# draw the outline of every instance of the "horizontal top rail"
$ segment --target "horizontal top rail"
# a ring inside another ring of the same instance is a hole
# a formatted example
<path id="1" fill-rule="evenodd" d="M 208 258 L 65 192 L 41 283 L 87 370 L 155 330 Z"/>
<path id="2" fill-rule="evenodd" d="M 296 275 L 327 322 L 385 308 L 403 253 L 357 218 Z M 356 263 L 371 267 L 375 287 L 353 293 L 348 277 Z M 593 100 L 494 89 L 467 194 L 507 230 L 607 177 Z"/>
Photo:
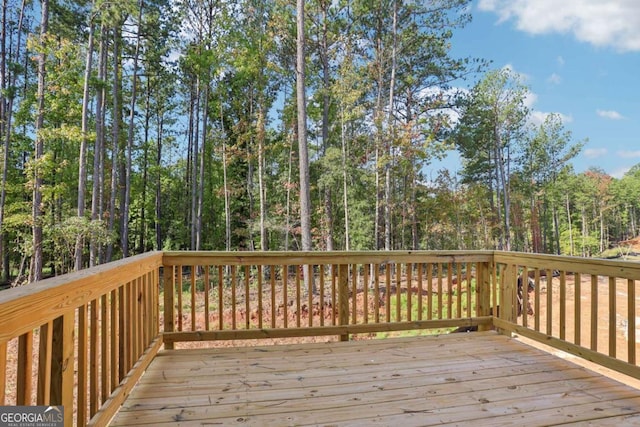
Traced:
<path id="1" fill-rule="evenodd" d="M 631 262 L 627 261 L 577 257 L 573 256 L 536 254 L 528 253 L 516 252 L 494 251 L 494 261 L 497 263 L 515 264 L 540 269 L 553 269 L 573 273 L 607 276 L 636 280 L 640 279 L 640 263 Z"/>
<path id="2" fill-rule="evenodd" d="M 357 263 L 380 264 L 394 262 L 488 262 L 492 260 L 494 251 L 358 251 L 292 252 L 236 252 L 214 251 L 165 251 L 163 255 L 163 263 L 168 266 L 187 265 L 296 265 L 319 264 L 346 264 Z"/>
<path id="3" fill-rule="evenodd" d="M 28 332 L 67 313 L 68 311 L 84 305 L 100 296 L 105 294 L 118 287 L 118 285 L 142 274 L 146 271 L 159 268 L 162 264 L 162 252 L 150 252 L 80 271 L 39 281 L 25 286 L 13 288 L 0 292 L 0 343 L 4 342 Z"/>

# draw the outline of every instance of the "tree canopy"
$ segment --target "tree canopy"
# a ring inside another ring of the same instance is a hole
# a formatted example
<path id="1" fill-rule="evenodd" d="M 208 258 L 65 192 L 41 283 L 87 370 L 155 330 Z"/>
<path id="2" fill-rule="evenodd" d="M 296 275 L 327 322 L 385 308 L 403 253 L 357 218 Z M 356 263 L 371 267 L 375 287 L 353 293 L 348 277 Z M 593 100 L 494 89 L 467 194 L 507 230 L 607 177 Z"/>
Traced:
<path id="1" fill-rule="evenodd" d="M 310 0 L 294 3 L 280 0 L 120 0 L 15 2 L 3 0 L 0 106 L 2 177 L 0 204 L 0 254 L 4 282 L 32 280 L 155 249 L 191 250 L 243 250 L 506 249 L 590 256 L 638 234 L 639 166 L 618 180 L 596 170 L 575 174 L 569 161 L 582 149 L 557 116 L 551 116 L 535 126 L 524 103 L 528 88 L 509 70 L 491 70 L 484 59 L 451 55 L 452 35 L 470 21 L 469 0 L 432 0 L 424 2 L 393 0 Z M 462 172 L 430 171 L 430 164 L 451 149 L 460 153 Z M 469 90 L 460 88 L 465 78 L 477 83 Z"/>

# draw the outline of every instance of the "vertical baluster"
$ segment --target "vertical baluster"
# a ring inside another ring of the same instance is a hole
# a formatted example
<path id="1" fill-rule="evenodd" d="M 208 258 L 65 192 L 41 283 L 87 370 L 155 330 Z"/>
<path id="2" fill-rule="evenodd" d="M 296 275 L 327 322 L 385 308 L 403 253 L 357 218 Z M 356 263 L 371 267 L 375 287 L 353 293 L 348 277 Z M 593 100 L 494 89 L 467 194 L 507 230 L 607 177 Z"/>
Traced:
<path id="1" fill-rule="evenodd" d="M 308 292 L 308 326 L 311 327 L 313 326 L 313 289 L 315 281 L 313 270 L 313 266 L 308 263 L 305 267 L 307 270 L 307 276 L 309 280 L 307 292 Z"/>
<path id="2" fill-rule="evenodd" d="M 560 305 L 559 310 L 560 320 L 559 324 L 560 330 L 559 335 L 562 340 L 566 340 L 566 275 L 564 270 L 560 274 Z"/>
<path id="3" fill-rule="evenodd" d="M 75 345 L 74 340 L 75 320 L 76 314 L 74 309 L 54 320 L 53 325 L 51 390 L 50 401 L 50 405 L 61 405 L 65 407 L 65 426 L 71 426 L 74 409 L 74 355 Z"/>
<path id="4" fill-rule="evenodd" d="M 369 272 L 370 264 L 362 264 L 363 272 L 363 302 L 364 324 L 369 324 L 369 308 L 368 304 L 369 304 L 368 298 L 369 290 Z"/>
<path id="5" fill-rule="evenodd" d="M 546 315 L 546 331 L 547 335 L 553 335 L 553 279 L 551 270 L 547 270 L 546 273 L 547 290 L 546 307 L 547 310 Z"/>
<path id="6" fill-rule="evenodd" d="M 237 277 L 236 266 L 232 264 L 231 269 L 231 300 L 232 322 L 232 329 L 236 331 L 237 325 L 237 304 L 236 285 Z"/>
<path id="7" fill-rule="evenodd" d="M 575 273 L 574 276 L 574 343 L 577 345 L 581 345 L 581 327 L 582 323 L 581 308 L 581 277 L 580 273 Z"/>
<path id="8" fill-rule="evenodd" d="M 385 300 L 386 318 L 386 322 L 391 322 L 391 296 L 390 298 L 391 292 L 391 264 L 387 262 L 385 265 Z"/>
<path id="9" fill-rule="evenodd" d="M 433 282 L 432 284 L 433 278 L 433 264 L 428 262 L 427 267 L 427 320 L 433 320 Z"/>
<path id="10" fill-rule="evenodd" d="M 205 330 L 208 331 L 211 329 L 210 326 L 210 270 L 211 266 L 206 264 L 204 272 L 204 312 Z"/>
<path id="11" fill-rule="evenodd" d="M 616 294 L 616 290 L 617 284 L 616 277 L 609 277 L 609 346 L 609 356 L 616 358 L 617 334 L 617 313 Z"/>
<path id="12" fill-rule="evenodd" d="M 412 273 L 413 263 L 407 263 L 405 269 L 406 267 L 407 287 L 407 315 L 406 317 L 407 321 L 412 321 Z"/>
<path id="13" fill-rule="evenodd" d="M 453 316 L 452 309 L 453 311 L 453 282 L 452 284 L 453 278 L 453 263 L 449 262 L 447 265 L 447 319 L 451 319 Z"/>
<path id="14" fill-rule="evenodd" d="M 121 285 L 118 289 L 118 335 L 119 339 L 118 346 L 118 358 L 119 374 L 117 384 L 119 384 L 124 378 L 126 374 L 126 354 L 125 349 L 127 345 L 127 337 L 128 333 L 127 328 L 127 322 L 125 298 L 125 285 Z"/>
<path id="15" fill-rule="evenodd" d="M 271 327 L 274 328 L 276 327 L 276 316 L 277 312 L 276 301 L 276 269 L 275 265 L 271 265 L 269 270 L 270 272 L 270 276 L 271 298 Z"/>
<path id="16" fill-rule="evenodd" d="M 128 282 L 125 286 L 127 293 L 127 318 L 126 327 L 128 331 L 127 336 L 127 343 L 126 347 L 127 355 L 127 363 L 126 368 L 127 374 L 131 370 L 135 362 L 135 356 L 136 350 L 135 344 L 137 340 L 135 336 L 136 330 L 135 326 L 136 322 L 135 315 L 135 308 L 136 304 L 135 297 L 135 280 Z"/>
<path id="17" fill-rule="evenodd" d="M 375 299 L 374 303 L 375 313 L 374 312 L 375 320 L 375 324 L 380 323 L 380 301 L 381 303 L 380 294 L 380 265 L 375 263 L 373 272 L 374 276 L 374 285 Z"/>
<path id="18" fill-rule="evenodd" d="M 110 310 L 111 314 L 110 319 L 111 324 L 110 331 L 110 392 L 113 392 L 119 383 L 118 375 L 120 371 L 119 358 L 119 331 L 120 321 L 118 299 L 118 293 L 115 289 L 111 291 L 110 300 L 111 298 Z M 169 310 L 171 317 L 167 318 L 167 309 L 166 302 L 167 298 L 166 295 L 169 291 L 167 289 L 167 275 L 170 274 L 170 282 L 172 283 L 173 273 L 165 271 L 165 331 L 168 323 L 171 325 L 171 331 L 173 331 L 173 309 Z M 169 349 L 173 348 L 173 343 L 169 344 L 165 343 L 165 348 Z M 172 284 L 168 287 L 173 289 Z M 173 302 L 173 297 L 169 299 Z"/>
<path id="19" fill-rule="evenodd" d="M 461 264 L 456 262 L 455 267 L 457 282 L 455 287 L 456 301 L 456 313 L 454 318 L 462 318 L 462 294 L 461 290 L 462 290 L 463 277 Z"/>
<path id="20" fill-rule="evenodd" d="M 325 296 L 324 292 L 325 284 L 325 265 L 320 263 L 319 267 L 319 297 L 320 299 L 319 304 L 320 322 L 320 326 L 324 326 L 325 306 Z"/>
<path id="21" fill-rule="evenodd" d="M 443 319 L 443 269 L 444 263 L 437 263 L 437 272 L 438 276 L 437 283 L 438 288 L 437 291 L 438 296 L 437 300 L 438 304 L 438 319 Z"/>
<path id="22" fill-rule="evenodd" d="M 284 328 L 288 327 L 288 265 L 281 265 L 282 284 L 283 290 L 282 289 L 283 295 L 282 294 L 283 301 L 283 314 Z"/>
<path id="23" fill-rule="evenodd" d="M 223 331 L 224 327 L 224 302 L 223 298 L 224 294 L 224 283 L 223 266 L 219 265 L 218 268 L 218 282 L 217 286 L 218 296 L 218 329 Z"/>
<path id="24" fill-rule="evenodd" d="M 338 269 L 335 265 L 331 265 L 331 293 L 332 315 L 332 325 L 337 325 L 339 313 L 338 308 L 337 285 L 336 281 L 338 273 Z"/>
<path id="25" fill-rule="evenodd" d="M 175 329 L 175 311 L 174 307 L 175 287 L 175 267 L 166 265 L 163 268 L 163 273 L 164 277 L 163 281 L 164 303 L 164 332 L 173 332 Z M 115 315 L 117 314 L 115 301 L 112 297 L 112 320 L 116 319 Z M 165 349 L 173 349 L 174 347 L 173 343 L 164 343 Z M 112 386 L 115 384 L 112 381 Z M 114 332 L 112 329 L 112 335 Z"/>
<path id="26" fill-rule="evenodd" d="M 296 325 L 298 328 L 301 327 L 301 283 L 300 266 L 295 264 L 295 289 L 296 311 Z"/>
<path id="27" fill-rule="evenodd" d="M 402 307 L 401 295 L 402 291 L 402 264 L 398 263 L 393 263 L 393 271 L 394 273 L 396 286 L 395 287 L 396 291 L 395 295 L 396 299 L 396 306 L 395 321 L 399 323 L 402 319 L 401 311 Z"/>
<path id="28" fill-rule="evenodd" d="M 27 406 L 31 404 L 32 378 L 33 332 L 29 331 L 19 337 L 18 344 L 18 357 L 17 380 L 17 389 L 16 404 L 18 405 Z"/>
<path id="29" fill-rule="evenodd" d="M 101 310 L 100 335 L 100 342 L 101 346 L 100 350 L 101 358 L 101 394 L 105 400 L 110 394 L 109 382 L 110 378 L 109 370 L 110 372 L 109 355 L 109 327 L 110 323 L 109 314 L 109 301 L 108 294 L 102 295 L 100 304 Z"/>
<path id="30" fill-rule="evenodd" d="M 258 314 L 258 328 L 261 329 L 263 328 L 263 281 L 263 269 L 262 265 L 257 265 L 257 288 L 258 302 L 257 300 L 258 308 L 257 306 Z"/>
<path id="31" fill-rule="evenodd" d="M 39 346 L 38 384 L 37 397 L 36 399 L 37 405 L 49 405 L 51 392 L 51 374 L 52 352 L 52 335 L 53 322 L 48 322 L 40 327 Z M 3 376 L 5 370 L 3 366 L 0 366 L 0 372 Z M 82 365 L 79 359 L 79 366 L 83 366 Z M 4 391 L 4 383 L 1 390 Z M 1 400 L 0 405 L 5 403 Z M 80 376 L 78 380 L 80 383 Z"/>
<path id="32" fill-rule="evenodd" d="M 78 338 L 77 361 L 77 415 L 78 424 L 83 426 L 87 419 L 87 376 L 93 374 L 88 370 L 94 368 L 88 363 L 87 354 L 87 332 L 92 323 L 87 324 L 87 305 L 83 305 L 78 308 Z M 92 383 L 90 383 L 89 393 L 90 413 L 94 403 L 97 398 L 94 392 Z M 91 345 L 88 347 L 92 347 L 94 337 L 90 334 Z"/>
<path id="33" fill-rule="evenodd" d="M 250 294 L 250 287 L 251 271 L 249 265 L 245 265 L 244 272 L 244 288 L 245 310 L 245 329 L 250 329 L 251 309 L 250 305 L 251 301 Z"/>
<path id="34" fill-rule="evenodd" d="M 353 264 L 350 266 L 351 270 L 351 316 L 352 318 L 351 323 L 356 325 L 357 321 L 357 289 L 358 277 L 357 264 Z"/>
<path id="35" fill-rule="evenodd" d="M 536 331 L 541 331 L 541 318 L 540 309 L 541 305 L 540 278 L 540 274 L 539 269 L 536 268 L 534 275 L 535 295 L 535 306 L 534 323 L 534 327 Z"/>
<path id="36" fill-rule="evenodd" d="M 522 272 L 519 277 L 522 297 L 522 327 L 528 327 L 528 308 L 530 303 L 529 300 L 529 283 L 528 268 L 525 266 L 523 266 Z"/>
<path id="37" fill-rule="evenodd" d="M 339 301 L 338 316 L 338 322 L 340 326 L 348 325 L 349 321 L 349 265 L 341 264 L 338 267 L 338 297 Z M 347 333 L 340 335 L 340 341 L 348 341 L 349 337 Z"/>
<path id="38" fill-rule="evenodd" d="M 417 309 L 418 313 L 418 319 L 419 321 L 423 320 L 423 263 L 417 263 L 417 295 L 418 301 L 417 299 L 418 307 Z"/>
<path id="39" fill-rule="evenodd" d="M 92 300 L 90 304 L 89 321 L 89 337 L 90 341 L 89 350 L 90 357 L 89 362 L 89 380 L 90 402 L 90 409 L 89 413 L 91 418 L 98 410 L 99 404 L 105 401 L 107 396 L 103 395 L 101 400 L 99 402 L 98 395 L 99 386 L 98 382 L 99 374 L 98 370 L 99 362 L 98 344 L 99 340 L 98 331 L 98 300 Z M 80 393 L 80 390 L 86 391 L 86 385 L 77 391 Z"/>
<path id="40" fill-rule="evenodd" d="M 196 307 L 197 303 L 196 299 L 197 295 L 197 276 L 200 266 L 193 265 L 191 266 L 190 285 L 190 301 L 191 309 L 190 307 L 191 327 L 191 331 L 195 331 L 196 329 L 197 312 Z"/>
<path id="41" fill-rule="evenodd" d="M 627 298 L 628 302 L 627 311 L 627 333 L 628 355 L 628 363 L 635 365 L 636 363 L 636 297 L 635 280 L 631 279 L 628 279 L 627 284 Z"/>
<path id="42" fill-rule="evenodd" d="M 7 343 L 3 341 L 0 345 L 0 406 L 4 406 L 6 403 L 6 386 L 7 356 Z"/>
<path id="43" fill-rule="evenodd" d="M 472 317 L 472 297 L 471 299 L 472 293 L 472 263 L 466 263 L 466 272 L 465 276 L 466 286 L 466 302 L 467 306 L 466 311 L 467 312 L 466 317 Z"/>
<path id="44" fill-rule="evenodd" d="M 591 335 L 591 339 L 590 346 L 591 350 L 597 351 L 598 345 L 598 323 L 597 319 L 598 311 L 598 276 L 592 274 L 591 277 L 591 324 L 590 329 Z"/>
<path id="45" fill-rule="evenodd" d="M 183 331 L 183 266 L 177 266 L 177 290 L 176 288 L 177 294 L 177 305 L 178 311 L 177 315 L 178 331 Z"/>

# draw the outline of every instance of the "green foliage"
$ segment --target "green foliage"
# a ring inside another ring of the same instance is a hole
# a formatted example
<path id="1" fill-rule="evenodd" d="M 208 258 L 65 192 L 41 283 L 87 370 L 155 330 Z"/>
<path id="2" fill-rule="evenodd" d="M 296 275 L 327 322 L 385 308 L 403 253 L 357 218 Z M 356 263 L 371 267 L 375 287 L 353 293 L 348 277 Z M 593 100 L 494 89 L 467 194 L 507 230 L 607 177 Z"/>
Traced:
<path id="1" fill-rule="evenodd" d="M 290 2 L 247 0 L 235 2 L 102 0 L 94 2 L 60 2 L 52 6 L 50 32 L 41 42 L 37 20 L 26 20 L 20 50 L 17 46 L 16 10 L 11 10 L 5 40 L 12 49 L 5 67 L 9 78 L 3 96 L 13 97 L 12 116 L 0 118 L 11 127 L 8 151 L 6 193 L 2 232 L 13 271 L 32 254 L 32 202 L 35 172 L 41 177 L 45 262 L 59 272 L 70 270 L 78 237 L 85 239 L 85 259 L 90 240 L 98 245 L 97 263 L 119 256 L 120 230 L 128 226 L 132 252 L 154 249 L 193 249 L 199 221 L 199 249 L 258 249 L 263 242 L 271 250 L 296 249 L 299 229 L 297 121 L 295 99 L 295 10 Z M 381 247 L 380 235 L 387 231 L 392 249 L 493 249 L 512 239 L 514 249 L 592 255 L 640 233 L 640 164 L 618 180 L 594 169 L 577 175 L 569 164 L 583 147 L 564 127 L 560 117 L 551 115 L 542 124 L 532 127 L 524 101 L 529 91 L 515 73 L 506 69 L 488 71 L 484 59 L 454 57 L 451 50 L 455 33 L 470 21 L 470 0 L 421 2 L 321 1 L 306 1 L 307 62 L 306 66 L 312 210 L 311 222 L 318 248 L 324 248 L 330 234 L 337 249 L 372 250 Z M 95 221 L 77 217 L 80 145 L 87 142 L 87 211 L 97 183 Z M 123 122 L 131 105 L 136 32 L 140 33 L 131 171 L 127 170 L 125 143 L 129 130 Z M 46 57 L 45 128 L 35 134 L 38 53 Z M 90 27 L 94 40 L 86 134 L 81 133 L 84 73 Z M 461 157 L 461 173 L 429 170 L 429 163 L 454 148 Z M 477 78 L 468 97 L 449 86 L 460 78 Z M 128 222 L 122 225 L 127 171 L 130 176 Z M 35 162 L 34 141 L 38 136 L 44 144 L 44 155 Z M 26 17 L 35 14 L 34 3 L 26 2 Z M 103 116 L 98 116 L 98 93 L 103 97 Z M 454 109 L 461 114 L 459 122 L 449 113 Z M 93 159 L 101 160 L 94 173 Z"/>

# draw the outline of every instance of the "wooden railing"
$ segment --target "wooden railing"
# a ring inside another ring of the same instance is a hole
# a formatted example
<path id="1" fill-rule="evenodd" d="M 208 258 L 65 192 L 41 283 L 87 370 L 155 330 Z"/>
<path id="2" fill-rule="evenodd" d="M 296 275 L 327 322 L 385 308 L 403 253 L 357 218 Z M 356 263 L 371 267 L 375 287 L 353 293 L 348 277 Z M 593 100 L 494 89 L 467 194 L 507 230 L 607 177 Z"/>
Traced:
<path id="1" fill-rule="evenodd" d="M 162 254 L 158 252 L 134 257 L 75 273 L 0 292 L 0 405 L 64 405 L 66 425 L 105 425 L 116 411 L 162 344 L 158 326 L 159 288 L 158 272 L 162 261 Z"/>
<path id="2" fill-rule="evenodd" d="M 354 252 L 270 253 L 188 252 L 155 252 L 0 292 L 0 405 L 65 405 L 65 425 L 106 425 L 162 345 L 169 350 L 186 342 L 335 335 L 344 341 L 354 334 L 368 335 L 427 329 L 441 333 L 453 330 L 498 328 L 502 333 L 515 333 L 577 355 L 640 379 L 637 363 L 636 330 L 640 316 L 636 302 L 640 265 L 636 263 L 517 253 L 482 251 L 474 252 Z M 526 291 L 531 276 L 531 293 Z"/>
<path id="3" fill-rule="evenodd" d="M 490 326 L 490 288 L 491 253 L 431 252 L 377 252 L 249 253 L 200 253 L 164 252 L 164 343 L 170 349 L 174 342 L 231 339 L 296 337 L 304 336 L 340 335 L 343 340 L 350 334 L 366 334 L 414 329 Z"/>
<path id="4" fill-rule="evenodd" d="M 505 332 L 513 332 L 634 377 L 640 379 L 640 369 L 637 364 L 637 329 L 640 325 L 640 313 L 636 298 L 640 296 L 636 289 L 640 282 L 640 263 L 572 257 L 501 252 L 496 252 L 494 256 L 496 281 L 494 294 L 498 298 L 494 303 L 500 305 L 499 315 L 494 320 L 493 324 Z M 517 292 L 520 284 L 522 291 Z"/>

